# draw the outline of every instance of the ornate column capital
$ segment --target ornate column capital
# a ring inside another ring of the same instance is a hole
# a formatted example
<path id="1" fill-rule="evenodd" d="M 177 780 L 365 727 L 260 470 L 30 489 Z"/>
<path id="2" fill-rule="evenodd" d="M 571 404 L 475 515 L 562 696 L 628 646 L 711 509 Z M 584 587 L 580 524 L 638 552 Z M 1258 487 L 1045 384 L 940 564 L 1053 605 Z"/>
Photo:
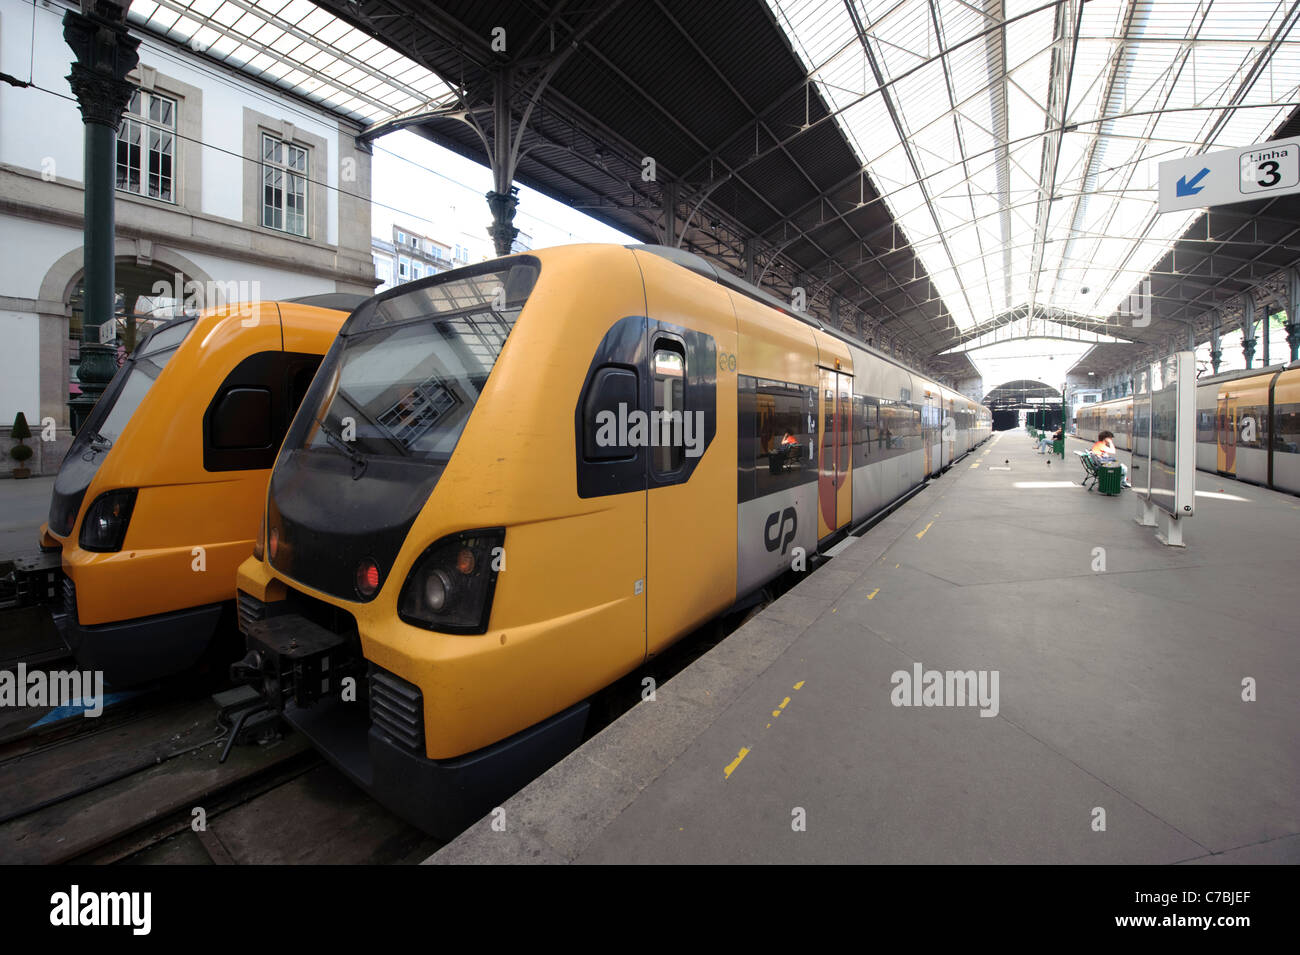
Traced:
<path id="1" fill-rule="evenodd" d="M 124 79 L 138 63 L 139 39 L 130 35 L 124 24 L 97 13 L 89 15 L 68 10 L 63 19 L 65 40 L 77 57 L 67 78 L 77 100 L 85 123 L 117 128 L 135 87 Z"/>

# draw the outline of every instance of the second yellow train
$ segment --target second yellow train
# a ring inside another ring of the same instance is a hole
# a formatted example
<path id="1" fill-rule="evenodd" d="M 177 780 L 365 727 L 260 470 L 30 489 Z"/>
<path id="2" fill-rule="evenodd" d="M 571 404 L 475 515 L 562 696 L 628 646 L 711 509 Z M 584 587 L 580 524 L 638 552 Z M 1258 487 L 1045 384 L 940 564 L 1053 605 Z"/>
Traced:
<path id="1" fill-rule="evenodd" d="M 234 571 L 252 550 L 270 471 L 284 434 L 324 355 L 359 296 L 329 294 L 295 301 L 247 303 L 174 320 L 153 331 L 126 360 L 76 436 L 55 477 L 48 522 L 40 531 L 41 549 L 57 560 L 50 597 L 56 626 L 81 667 L 101 671 L 110 685 L 127 686 L 170 676 L 198 664 L 227 616 L 233 634 Z"/>

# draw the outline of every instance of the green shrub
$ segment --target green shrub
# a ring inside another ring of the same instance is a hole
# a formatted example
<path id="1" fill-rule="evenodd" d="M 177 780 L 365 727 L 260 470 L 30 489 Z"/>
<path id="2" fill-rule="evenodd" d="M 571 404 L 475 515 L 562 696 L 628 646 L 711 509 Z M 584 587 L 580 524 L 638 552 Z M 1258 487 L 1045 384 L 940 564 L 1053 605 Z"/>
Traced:
<path id="1" fill-rule="evenodd" d="M 31 458 L 33 451 L 31 447 L 20 443 L 11 448 L 10 453 L 11 457 L 20 464 Z"/>
<path id="2" fill-rule="evenodd" d="M 20 411 L 16 415 L 11 432 L 11 438 L 21 441 L 33 437 L 24 413 Z"/>

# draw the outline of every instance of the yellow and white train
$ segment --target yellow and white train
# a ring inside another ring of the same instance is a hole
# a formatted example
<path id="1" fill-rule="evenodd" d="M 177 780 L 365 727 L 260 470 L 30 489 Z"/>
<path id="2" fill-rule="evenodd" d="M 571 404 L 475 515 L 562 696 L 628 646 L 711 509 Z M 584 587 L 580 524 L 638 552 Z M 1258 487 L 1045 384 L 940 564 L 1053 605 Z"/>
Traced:
<path id="1" fill-rule="evenodd" d="M 1236 370 L 1196 381 L 1197 468 L 1292 494 L 1300 494 L 1300 362 L 1257 369 Z M 1133 451 L 1134 434 L 1146 434 L 1150 422 L 1135 421 L 1132 396 L 1080 407 L 1076 415 L 1078 436 L 1092 442 L 1100 430 L 1111 430 L 1118 448 Z M 1167 460 L 1172 452 L 1156 439 L 1155 453 Z"/>
<path id="2" fill-rule="evenodd" d="M 591 696 L 790 569 L 798 548 L 812 555 L 985 440 L 992 426 L 988 409 L 815 322 L 694 256 L 660 246 L 557 247 L 448 272 L 377 295 L 353 312 L 329 352 L 286 437 L 269 484 L 263 537 L 238 574 L 239 613 L 250 651 L 235 673 L 256 686 L 336 764 L 401 815 L 438 835 L 455 832 L 580 741 Z"/>

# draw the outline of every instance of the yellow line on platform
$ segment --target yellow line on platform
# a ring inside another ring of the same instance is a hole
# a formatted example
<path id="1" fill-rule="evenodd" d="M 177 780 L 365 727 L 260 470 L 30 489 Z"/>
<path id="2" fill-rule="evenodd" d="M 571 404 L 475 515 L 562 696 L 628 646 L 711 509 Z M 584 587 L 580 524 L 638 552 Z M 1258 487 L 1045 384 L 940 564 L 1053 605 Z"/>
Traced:
<path id="1" fill-rule="evenodd" d="M 729 779 L 730 776 L 748 754 L 750 749 L 742 747 L 734 760 L 724 768 L 724 776 Z"/>
<path id="2" fill-rule="evenodd" d="M 880 588 L 877 588 L 871 592 L 867 597 L 868 600 L 874 599 L 874 598 L 879 592 Z"/>
<path id="3" fill-rule="evenodd" d="M 919 539 L 923 538 L 923 537 L 930 528 L 933 525 L 934 521 L 930 521 L 923 530 L 915 535 Z"/>

